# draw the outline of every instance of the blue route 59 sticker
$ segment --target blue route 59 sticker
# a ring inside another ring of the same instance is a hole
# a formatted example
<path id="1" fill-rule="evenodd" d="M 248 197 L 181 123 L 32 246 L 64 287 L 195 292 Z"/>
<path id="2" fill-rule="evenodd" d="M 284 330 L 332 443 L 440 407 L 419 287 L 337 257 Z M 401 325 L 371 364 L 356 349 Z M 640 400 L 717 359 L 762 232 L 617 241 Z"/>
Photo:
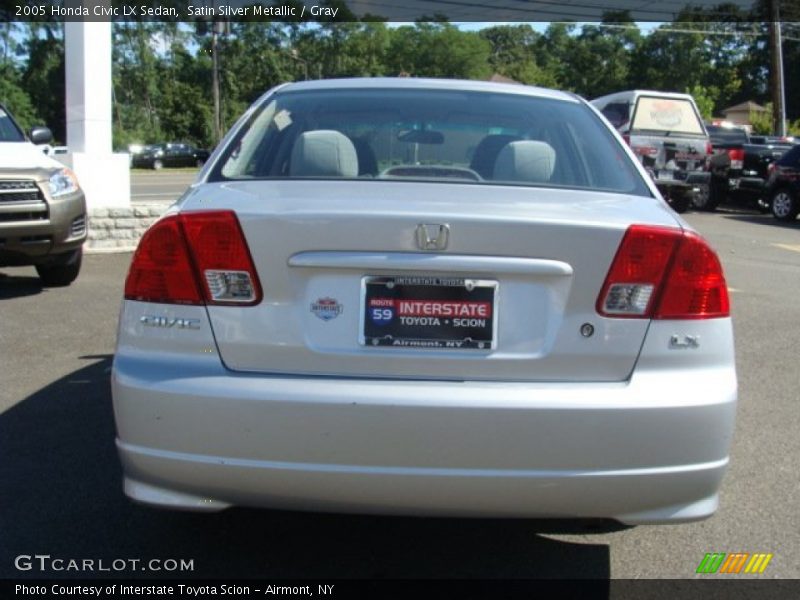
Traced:
<path id="1" fill-rule="evenodd" d="M 369 303 L 368 312 L 370 318 L 373 323 L 380 326 L 388 324 L 393 320 L 395 312 L 394 307 L 394 300 L 390 298 L 372 298 Z"/>

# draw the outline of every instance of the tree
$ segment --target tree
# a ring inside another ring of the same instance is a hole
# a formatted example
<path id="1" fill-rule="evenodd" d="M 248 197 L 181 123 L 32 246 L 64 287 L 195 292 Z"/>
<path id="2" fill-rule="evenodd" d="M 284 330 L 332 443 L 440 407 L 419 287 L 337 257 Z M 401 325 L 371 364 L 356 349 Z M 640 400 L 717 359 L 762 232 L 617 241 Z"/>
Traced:
<path id="1" fill-rule="evenodd" d="M 375 17 L 358 21 L 339 0 L 328 0 L 340 9 L 337 19 L 315 23 L 247 21 L 230 23 L 230 34 L 218 37 L 222 125 L 230 125 L 249 104 L 271 87 L 287 81 L 328 77 L 408 75 L 453 78 L 486 79 L 495 72 L 525 84 L 566 89 L 591 98 L 618 90 L 644 88 L 692 93 L 706 119 L 719 108 L 750 99 L 763 104 L 768 100 L 769 51 L 766 32 L 768 0 L 759 0 L 749 14 L 733 5 L 681 12 L 676 23 L 666 23 L 645 37 L 626 13 L 606 13 L 602 22 L 584 24 L 552 23 L 543 34 L 525 24 L 492 26 L 477 32 L 463 31 L 439 17 L 392 29 Z M 185 141 L 206 146 L 213 142 L 210 39 L 186 24 L 142 21 L 113 23 L 113 122 L 116 148 L 132 142 Z M 0 23 L 0 98 L 26 127 L 41 123 L 51 126 L 57 138 L 64 139 L 63 23 Z M 800 119 L 800 78 L 790 76 L 800 71 L 800 43 L 786 38 L 783 46 L 788 118 Z M 794 17 L 787 2 L 782 3 L 784 38 L 800 37 L 800 16 Z"/>
<path id="2" fill-rule="evenodd" d="M 28 94 L 21 84 L 20 75 L 13 66 L 0 64 L 0 102 L 12 113 L 14 117 L 26 131 L 35 125 L 40 124 L 40 120 Z"/>
<path id="3" fill-rule="evenodd" d="M 116 135 L 116 144 L 121 145 L 122 136 L 127 140 L 143 143 L 151 143 L 163 140 L 159 114 L 161 99 L 161 88 L 171 82 L 160 79 L 159 58 L 154 47 L 162 44 L 166 40 L 164 22 L 126 22 L 114 24 L 112 30 L 113 39 L 112 50 L 113 80 L 116 117 L 115 121 Z"/>
<path id="4" fill-rule="evenodd" d="M 569 48 L 570 52 L 567 58 L 569 68 L 564 82 L 568 88 L 585 97 L 594 98 L 627 88 L 630 72 L 632 51 L 640 45 L 641 37 L 638 30 L 631 22 L 605 22 L 598 25 L 584 25 Z"/>
<path id="5" fill-rule="evenodd" d="M 463 32 L 449 23 L 432 23 L 424 22 L 391 30 L 389 49 L 386 62 L 388 74 L 396 75 L 404 72 L 417 77 L 434 77 L 476 79 L 487 79 L 491 74 L 489 64 L 491 49 L 490 43 L 476 32 Z"/>
<path id="6" fill-rule="evenodd" d="M 751 111 L 749 118 L 752 127 L 753 133 L 764 135 L 770 135 L 774 133 L 773 128 L 773 118 L 774 108 L 772 103 L 768 102 L 765 106 L 767 110 L 764 112 Z M 787 135 L 796 136 L 800 136 L 800 118 L 793 122 L 787 119 L 786 130 Z"/>
<path id="7" fill-rule="evenodd" d="M 231 24 L 231 34 L 218 38 L 218 54 L 221 94 L 221 118 L 223 131 L 234 122 L 246 107 L 270 88 L 295 78 L 296 66 L 291 60 L 287 49 L 289 42 L 287 29 L 280 24 L 251 21 Z M 211 106 L 211 93 L 212 69 L 210 40 L 206 38 L 203 42 L 203 53 L 198 56 L 195 70 L 191 75 L 191 81 L 184 79 L 188 83 L 205 92 Z M 213 135 L 207 141 L 212 142 Z"/>
<path id="8" fill-rule="evenodd" d="M 549 74 L 553 82 L 553 87 L 564 89 L 572 89 L 569 84 L 571 75 L 570 71 L 569 58 L 574 42 L 572 35 L 576 25 L 563 23 L 554 23 L 549 25 L 543 36 L 539 38 L 536 50 L 537 63 Z"/>
<path id="9" fill-rule="evenodd" d="M 554 76 L 543 68 L 537 63 L 536 48 L 540 35 L 528 24 L 511 26 L 496 26 L 480 30 L 479 35 L 491 44 L 491 52 L 489 58 L 489 65 L 492 72 L 508 77 L 522 83 L 547 87 L 552 87 L 556 84 Z"/>
<path id="10" fill-rule="evenodd" d="M 65 69 L 63 24 L 59 23 L 28 23 L 29 34 L 23 48 L 28 57 L 25 68 L 21 75 L 21 83 L 28 93 L 36 113 L 43 123 L 51 129 L 56 141 L 66 142 L 65 84 Z"/>
<path id="11" fill-rule="evenodd" d="M 695 85 L 690 88 L 686 88 L 685 92 L 693 97 L 703 119 L 709 121 L 713 118 L 713 114 L 715 110 L 716 100 L 719 95 L 719 90 L 713 87 L 705 88 L 699 85 Z"/>

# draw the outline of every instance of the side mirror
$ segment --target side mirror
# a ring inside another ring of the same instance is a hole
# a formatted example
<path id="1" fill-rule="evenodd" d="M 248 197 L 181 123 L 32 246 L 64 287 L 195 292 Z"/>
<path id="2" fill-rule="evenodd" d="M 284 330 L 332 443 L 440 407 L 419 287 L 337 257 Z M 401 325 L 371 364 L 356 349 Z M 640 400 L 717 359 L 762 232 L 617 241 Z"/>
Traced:
<path id="1" fill-rule="evenodd" d="M 35 126 L 30 130 L 29 137 L 32 143 L 36 145 L 46 144 L 52 141 L 53 137 L 52 133 L 49 128 L 41 126 Z"/>

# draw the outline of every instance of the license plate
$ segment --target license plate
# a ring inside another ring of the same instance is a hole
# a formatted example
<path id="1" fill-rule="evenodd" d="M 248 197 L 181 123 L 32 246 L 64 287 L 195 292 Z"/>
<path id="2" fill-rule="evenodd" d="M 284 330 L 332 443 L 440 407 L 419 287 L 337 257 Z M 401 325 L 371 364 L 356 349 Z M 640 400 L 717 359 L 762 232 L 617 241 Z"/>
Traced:
<path id="1" fill-rule="evenodd" d="M 497 281 L 441 276 L 364 277 L 362 288 L 362 310 L 360 343 L 367 346 L 457 350 L 492 350 L 495 346 L 495 329 L 496 319 L 495 301 Z"/>
<path id="2" fill-rule="evenodd" d="M 670 181 L 675 179 L 673 171 L 669 170 L 659 170 L 657 176 L 657 180 L 665 180 Z"/>

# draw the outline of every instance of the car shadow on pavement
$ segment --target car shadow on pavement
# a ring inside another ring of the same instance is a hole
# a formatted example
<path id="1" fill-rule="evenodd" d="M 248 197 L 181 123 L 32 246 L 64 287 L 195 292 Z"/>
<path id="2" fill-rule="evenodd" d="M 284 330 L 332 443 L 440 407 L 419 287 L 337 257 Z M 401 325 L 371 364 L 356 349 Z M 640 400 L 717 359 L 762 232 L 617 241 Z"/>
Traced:
<path id="1" fill-rule="evenodd" d="M 0 271 L 0 300 L 34 295 L 42 292 L 44 288 L 39 278 L 32 276 L 11 276 L 4 272 Z"/>
<path id="2" fill-rule="evenodd" d="M 92 363 L 50 384 L 0 414 L 0 478 L 5 498 L 0 506 L 0 578 L 176 577 L 180 579 L 222 577 L 273 578 L 492 578 L 515 579 L 544 578 L 587 578 L 607 580 L 611 574 L 608 543 L 571 543 L 548 538 L 542 533 L 593 534 L 623 530 L 625 526 L 605 521 L 491 520 L 378 517 L 240 509 L 207 515 L 157 510 L 133 504 L 121 492 L 121 469 L 116 455 L 109 378 L 112 357 L 80 357 Z M 38 566 L 23 572 L 14 567 L 16 556 L 36 554 L 68 559 L 102 559 L 107 569 L 117 559 L 193 560 L 193 571 L 181 572 L 148 571 L 124 569 L 118 572 L 39 571 Z"/>
<path id="3" fill-rule="evenodd" d="M 800 229 L 800 220 L 797 220 L 790 222 L 779 221 L 770 214 L 746 214 L 724 213 L 721 215 L 727 219 L 748 223 L 791 229 Z"/>

